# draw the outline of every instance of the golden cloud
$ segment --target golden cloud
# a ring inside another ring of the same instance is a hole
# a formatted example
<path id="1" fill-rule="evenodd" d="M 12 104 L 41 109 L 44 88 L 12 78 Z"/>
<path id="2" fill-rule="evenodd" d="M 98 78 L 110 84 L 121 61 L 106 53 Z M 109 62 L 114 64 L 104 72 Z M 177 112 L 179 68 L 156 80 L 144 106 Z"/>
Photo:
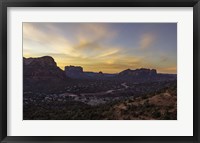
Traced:
<path id="1" fill-rule="evenodd" d="M 119 53 L 119 49 L 112 49 L 107 51 L 106 51 L 97 56 L 97 58 L 101 58 L 114 55 L 115 54 Z"/>
<path id="2" fill-rule="evenodd" d="M 46 31 L 34 24 L 28 23 L 23 23 L 23 48 L 25 57 L 32 57 L 43 56 L 48 55 L 53 57 L 57 63 L 57 65 L 63 69 L 68 65 L 83 66 L 84 70 L 89 71 L 101 71 L 111 73 L 116 73 L 131 67 L 133 69 L 140 67 L 147 67 L 151 68 L 157 64 L 152 64 L 152 60 L 149 60 L 151 63 L 145 63 L 147 57 L 138 57 L 134 55 L 130 55 L 126 50 L 127 48 L 117 45 L 112 44 L 112 46 L 104 42 L 113 38 L 118 34 L 116 32 L 109 29 L 106 25 L 102 24 L 81 24 L 78 28 L 75 34 L 72 34 L 73 37 L 68 38 L 62 35 L 58 32 L 59 28 L 47 23 L 45 26 Z M 139 43 L 140 49 L 146 49 L 150 47 L 154 44 L 155 40 L 155 35 L 151 33 L 147 33 L 142 35 Z M 160 70 L 158 66 L 159 71 L 163 72 L 174 73 L 176 72 L 176 67 L 160 68 Z"/>
<path id="3" fill-rule="evenodd" d="M 23 47 L 24 49 L 28 49 L 33 51 L 37 48 L 38 52 L 44 53 L 44 51 L 46 51 L 54 53 L 60 53 L 73 56 L 78 56 L 77 53 L 73 52 L 72 45 L 69 40 L 55 32 L 50 30 L 53 28 L 49 29 L 48 33 L 45 32 L 40 30 L 38 27 L 33 24 L 27 23 L 23 23 L 23 38 L 24 42 L 23 43 Z M 35 46 L 33 45 L 37 43 L 37 47 L 33 47 Z"/>

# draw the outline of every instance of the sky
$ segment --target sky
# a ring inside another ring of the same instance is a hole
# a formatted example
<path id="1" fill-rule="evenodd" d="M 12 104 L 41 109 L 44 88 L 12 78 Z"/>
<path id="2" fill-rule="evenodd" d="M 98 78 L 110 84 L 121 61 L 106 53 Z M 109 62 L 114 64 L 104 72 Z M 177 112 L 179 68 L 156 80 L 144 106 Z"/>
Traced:
<path id="1" fill-rule="evenodd" d="M 126 69 L 148 68 L 153 69 L 157 69 L 157 72 L 162 73 L 170 73 L 177 74 L 177 23 L 39 23 L 27 22 L 23 24 L 23 56 L 27 58 L 32 57 L 52 56 L 60 68 L 64 70 L 64 67 L 71 65 L 83 67 L 84 71 L 90 71 L 97 72 L 101 71 L 105 73 L 118 73 Z"/>

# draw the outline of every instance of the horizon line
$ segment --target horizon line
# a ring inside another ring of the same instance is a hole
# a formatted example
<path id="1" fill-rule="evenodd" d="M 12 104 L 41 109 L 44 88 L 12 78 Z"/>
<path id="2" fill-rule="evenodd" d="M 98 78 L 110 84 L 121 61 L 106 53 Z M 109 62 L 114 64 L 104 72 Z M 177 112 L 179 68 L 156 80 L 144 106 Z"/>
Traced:
<path id="1" fill-rule="evenodd" d="M 22 60 L 24 57 L 25 59 L 32 58 L 36 58 L 51 57 L 53 59 L 57 66 L 58 67 L 63 71 L 65 71 L 65 67 L 67 66 L 82 67 L 83 68 L 83 72 L 90 72 L 97 73 L 102 72 L 104 74 L 117 74 L 123 71 L 130 69 L 130 70 L 145 69 L 154 70 L 152 69 L 156 70 L 157 74 L 173 74 L 177 75 L 177 71 L 176 73 L 160 72 L 157 72 L 159 71 L 155 68 L 149 68 L 139 67 L 134 69 L 130 68 L 125 69 L 118 72 L 113 73 L 105 72 L 104 72 L 101 70 L 94 72 L 96 71 L 84 71 L 84 66 L 78 65 L 67 65 L 62 68 L 59 66 L 58 65 L 54 58 L 52 56 L 46 55 L 44 56 L 37 57 L 39 56 L 35 57 L 28 57 L 22 56 Z"/>

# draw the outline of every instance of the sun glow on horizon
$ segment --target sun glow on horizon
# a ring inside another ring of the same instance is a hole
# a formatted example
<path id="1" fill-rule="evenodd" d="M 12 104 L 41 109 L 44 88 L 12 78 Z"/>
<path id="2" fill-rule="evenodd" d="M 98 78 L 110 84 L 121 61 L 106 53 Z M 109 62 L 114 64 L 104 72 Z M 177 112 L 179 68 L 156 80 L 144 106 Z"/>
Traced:
<path id="1" fill-rule="evenodd" d="M 162 73 L 170 73 L 177 74 L 177 27 L 176 23 L 35 23 L 29 22 L 27 23 L 23 23 L 23 56 L 27 58 L 32 57 L 41 57 L 47 55 L 53 57 L 59 67 L 63 70 L 65 66 L 73 65 L 83 67 L 84 71 L 90 71 L 97 72 L 101 71 L 104 73 L 118 73 L 126 69 L 136 69 L 141 67 L 153 69 L 157 69 L 157 72 Z"/>

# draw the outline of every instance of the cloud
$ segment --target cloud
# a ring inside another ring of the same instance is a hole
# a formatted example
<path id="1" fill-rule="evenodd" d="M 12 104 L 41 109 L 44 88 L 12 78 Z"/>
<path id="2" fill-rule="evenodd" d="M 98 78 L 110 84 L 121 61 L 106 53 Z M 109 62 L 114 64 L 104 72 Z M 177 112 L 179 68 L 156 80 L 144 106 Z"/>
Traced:
<path id="1" fill-rule="evenodd" d="M 81 27 L 80 25 L 80 31 L 79 36 L 83 37 L 82 36 L 82 35 L 94 40 L 110 38 L 115 38 L 113 37 L 117 36 L 117 32 L 111 29 L 105 24 L 101 23 L 102 24 L 90 23 L 85 23 L 84 25 L 83 23 Z"/>
<path id="2" fill-rule="evenodd" d="M 68 32 L 66 29 L 66 24 L 63 30 L 67 32 L 60 33 L 61 29 L 60 25 L 56 25 L 49 23 L 23 23 L 23 47 L 24 51 L 29 51 L 24 53 L 24 56 L 31 56 L 31 53 L 34 57 L 39 56 L 48 55 L 55 57 L 61 62 L 61 60 L 58 55 L 64 59 L 68 58 L 67 60 L 77 61 L 81 61 L 88 60 L 91 62 L 91 60 L 96 60 L 94 61 L 102 60 L 101 58 L 107 57 L 117 53 L 120 50 L 114 46 L 113 47 L 106 45 L 108 44 L 103 43 L 104 39 L 114 37 L 113 32 L 108 30 L 108 28 L 103 24 L 78 24 L 77 29 L 72 30 L 74 33 L 67 33 L 67 36 L 62 34 Z M 69 34 L 73 40 L 77 39 L 76 42 L 70 41 L 67 37 Z"/>
<path id="3" fill-rule="evenodd" d="M 23 26 L 23 47 L 24 49 L 28 49 L 32 51 L 34 54 L 34 51 L 38 51 L 36 52 L 40 53 L 50 52 L 55 53 L 62 53 L 68 55 L 78 56 L 77 54 L 72 51 L 72 44 L 69 40 L 58 33 L 55 32 L 52 27 L 50 29 L 47 25 L 45 28 L 45 31 L 43 28 L 41 31 L 41 27 L 36 24 L 32 23 L 24 23 Z"/>
<path id="4" fill-rule="evenodd" d="M 97 56 L 97 58 L 101 58 L 114 55 L 115 54 L 119 53 L 119 49 L 111 49 L 111 50 L 104 52 L 101 54 Z"/>
<path id="5" fill-rule="evenodd" d="M 83 40 L 79 41 L 79 43 L 73 47 L 75 50 L 88 50 L 86 49 L 95 50 L 99 50 L 103 48 L 97 43 L 99 42 L 95 41 L 92 41 Z"/>
<path id="6" fill-rule="evenodd" d="M 145 33 L 147 34 L 143 34 L 141 37 L 139 44 L 140 48 L 143 49 L 150 48 L 153 44 L 155 41 L 155 35 L 154 35 L 151 33 Z"/>
<path id="7" fill-rule="evenodd" d="M 88 50 L 86 49 L 93 50 L 100 50 L 105 49 L 105 44 L 103 44 L 106 40 L 110 40 L 114 38 L 117 34 L 114 30 L 110 29 L 107 25 L 102 23 L 98 24 L 94 23 L 83 23 L 78 26 L 78 30 L 75 37 L 77 40 L 74 46 L 75 49 L 78 50 Z"/>
<path id="8" fill-rule="evenodd" d="M 159 69 L 163 72 L 176 72 L 176 68 L 163 68 L 165 67 L 169 67 L 173 64 L 169 63 L 171 59 L 164 56 L 154 56 L 155 54 L 151 49 L 147 52 L 140 49 L 147 49 L 153 46 L 155 42 L 156 38 L 154 33 L 146 33 L 141 35 L 140 39 L 137 44 L 139 44 L 139 48 L 127 48 L 131 45 L 124 45 L 115 39 L 121 33 L 117 33 L 115 30 L 108 26 L 110 24 L 96 23 L 68 23 L 64 24 L 44 23 L 23 23 L 23 51 L 25 57 L 35 57 L 48 55 L 53 57 L 57 63 L 58 66 L 64 69 L 64 66 L 71 65 L 76 65 L 83 66 L 85 70 L 96 71 L 101 71 L 110 73 L 114 73 L 119 72 L 128 68 L 135 69 L 140 67 L 155 68 Z"/>

